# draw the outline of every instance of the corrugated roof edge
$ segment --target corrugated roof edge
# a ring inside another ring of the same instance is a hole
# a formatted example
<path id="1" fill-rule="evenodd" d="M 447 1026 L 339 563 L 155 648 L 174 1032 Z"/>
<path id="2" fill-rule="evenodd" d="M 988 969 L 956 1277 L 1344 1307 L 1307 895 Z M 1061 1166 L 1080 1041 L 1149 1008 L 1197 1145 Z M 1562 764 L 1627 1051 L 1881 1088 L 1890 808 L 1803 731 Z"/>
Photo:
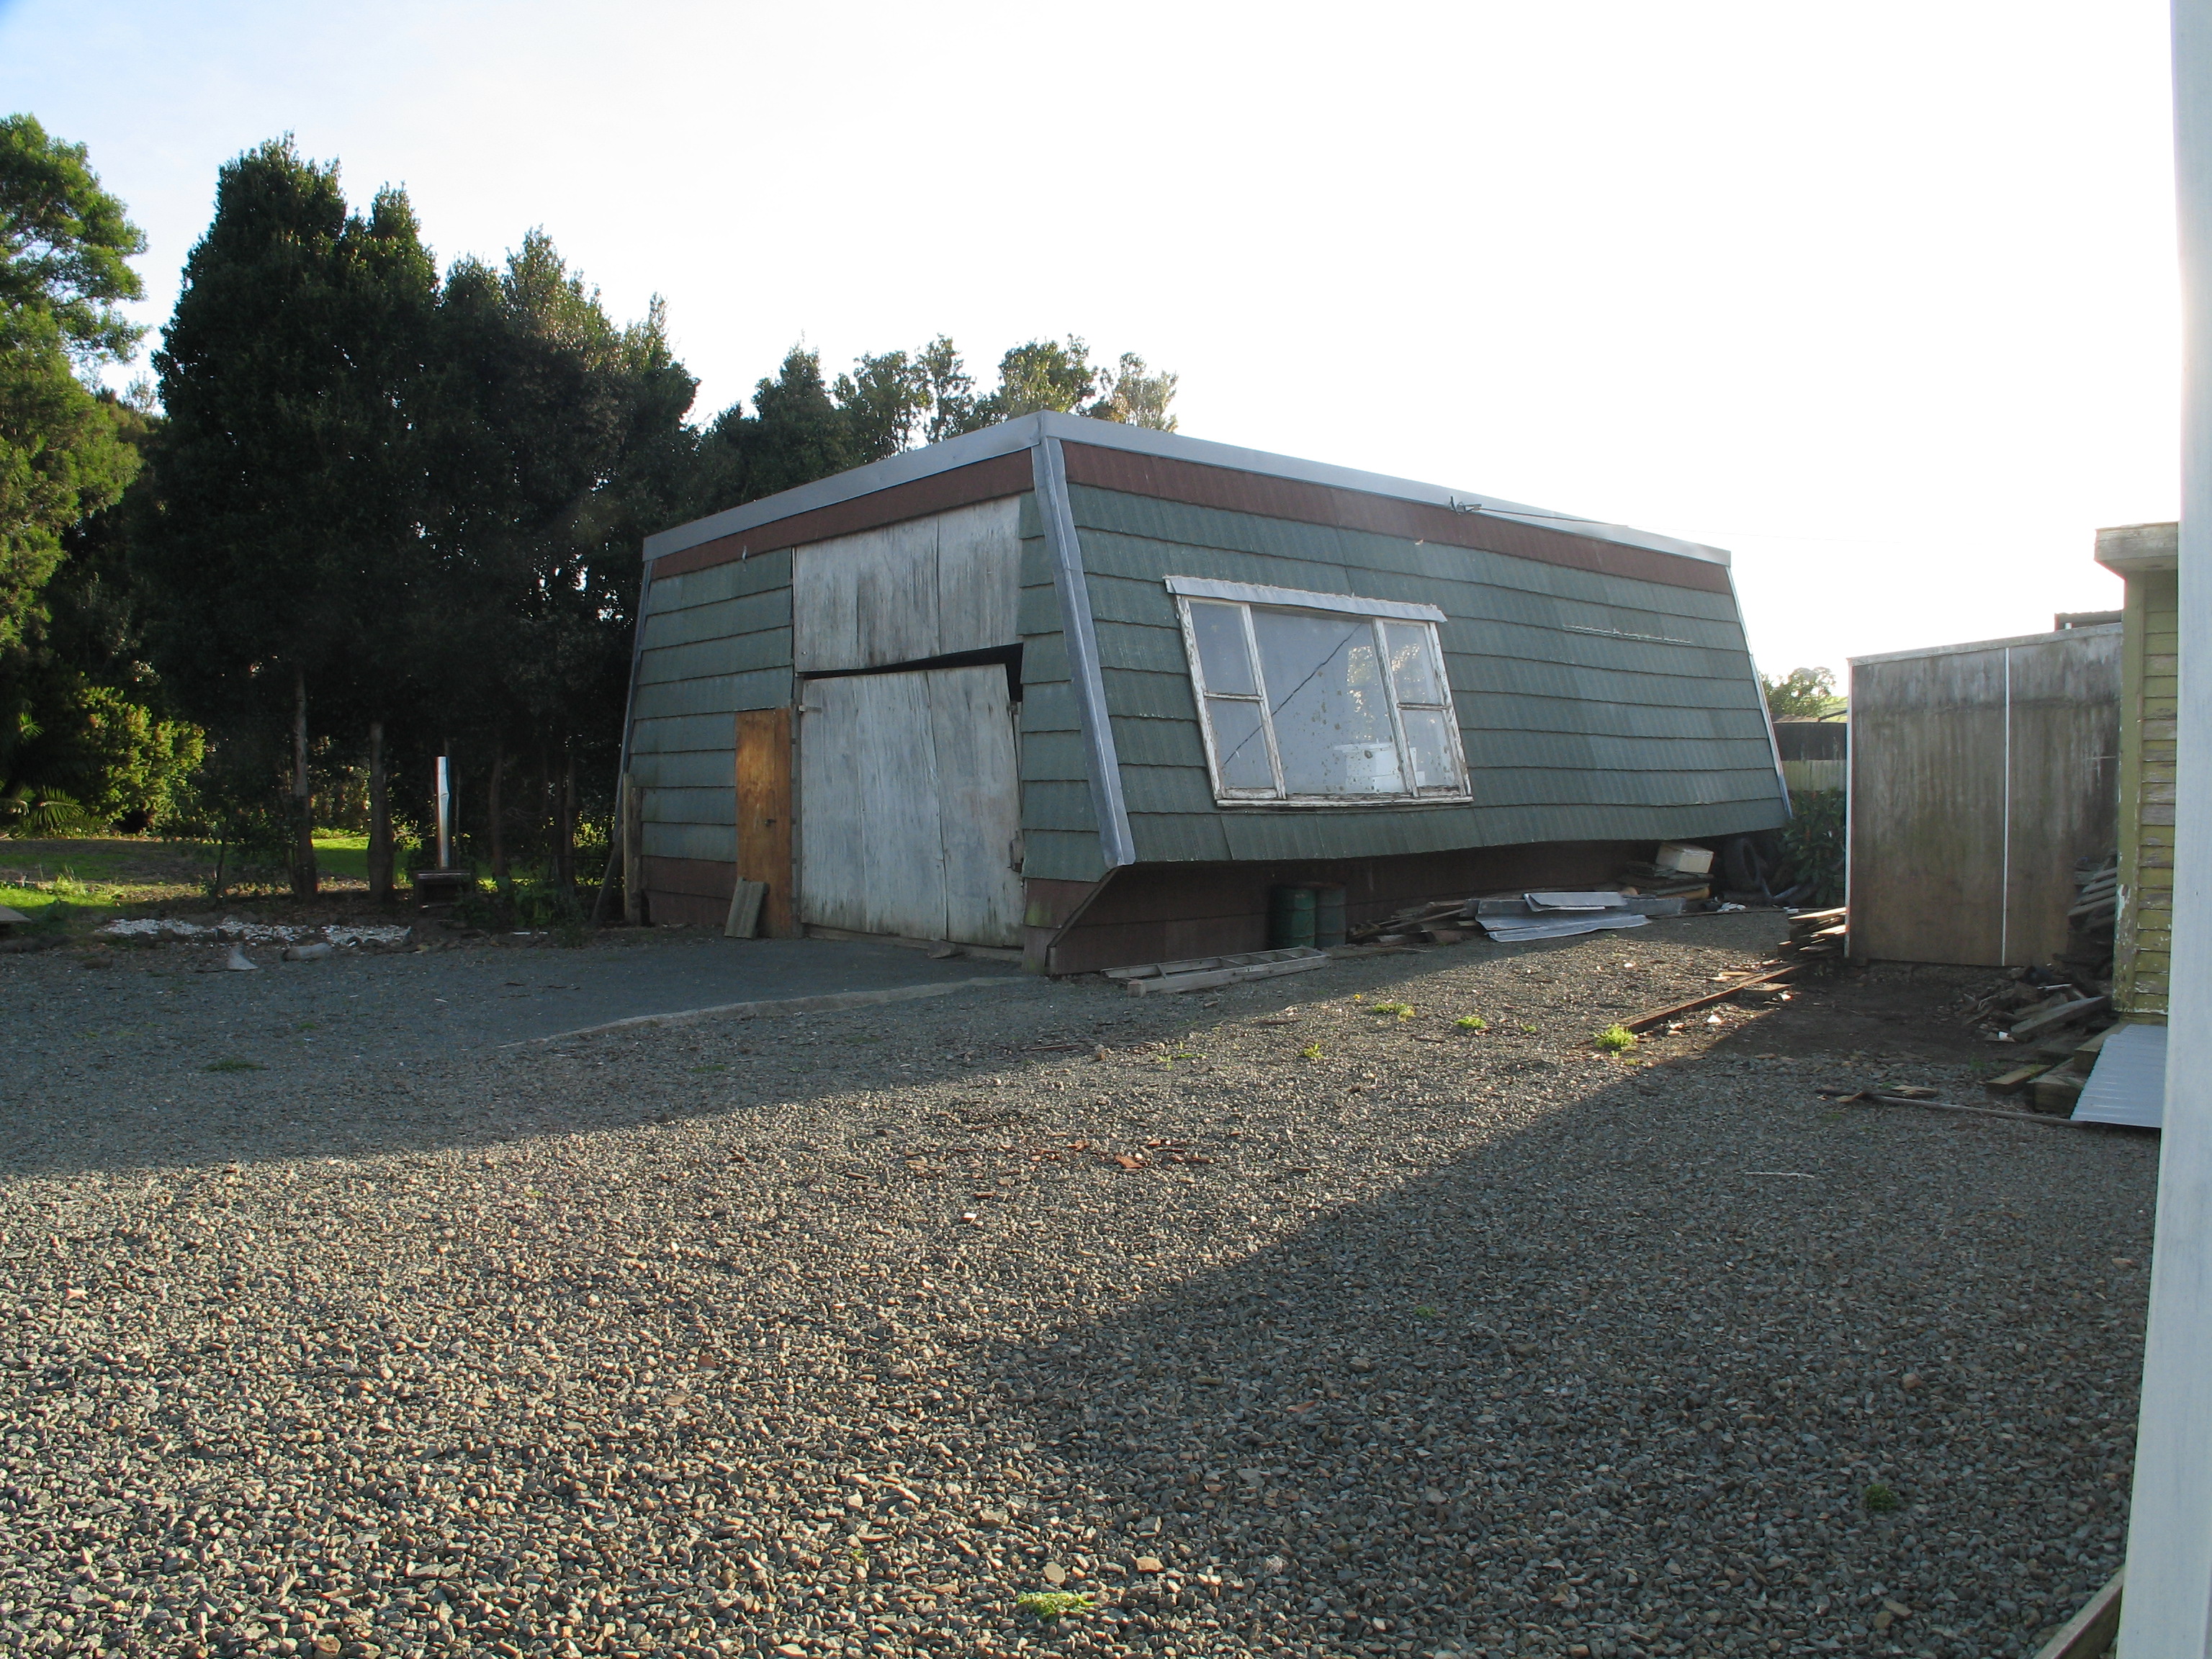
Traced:
<path id="1" fill-rule="evenodd" d="M 1044 436 L 1449 507 L 1477 507 L 1490 515 L 1728 566 L 1730 554 L 1717 548 L 1462 490 L 1087 417 L 1041 412 L 898 455 L 656 533 L 643 544 L 647 562 L 736 533 L 1036 445 Z"/>
<path id="2" fill-rule="evenodd" d="M 2114 635 L 2124 632 L 2122 623 L 2108 623 L 2005 638 L 1929 647 L 1885 653 L 1848 657 L 1845 661 L 1854 666 L 2037 644 Z"/>

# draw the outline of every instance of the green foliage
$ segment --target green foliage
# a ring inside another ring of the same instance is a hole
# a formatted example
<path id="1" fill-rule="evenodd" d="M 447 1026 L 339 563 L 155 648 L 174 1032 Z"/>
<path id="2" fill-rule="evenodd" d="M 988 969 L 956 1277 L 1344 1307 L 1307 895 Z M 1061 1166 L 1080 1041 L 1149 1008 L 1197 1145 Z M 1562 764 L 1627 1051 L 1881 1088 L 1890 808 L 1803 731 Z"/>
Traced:
<path id="1" fill-rule="evenodd" d="M 1894 1511 L 1901 1507 L 1901 1498 L 1886 1484 L 1876 1482 L 1869 1484 L 1864 1490 L 1863 1499 L 1867 1510 L 1875 1513 L 1887 1513 Z"/>
<path id="2" fill-rule="evenodd" d="M 1099 371 L 1100 398 L 1085 410 L 1085 414 L 1140 428 L 1172 432 L 1178 428 L 1178 419 L 1168 410 L 1176 391 L 1180 377 L 1169 372 L 1149 374 L 1144 360 L 1133 353 L 1123 353 L 1117 369 Z"/>
<path id="3" fill-rule="evenodd" d="M 1488 1022 L 1480 1015 L 1468 1014 L 1458 1018 L 1454 1021 L 1455 1028 L 1464 1031 L 1480 1032 L 1488 1030 Z"/>
<path id="4" fill-rule="evenodd" d="M 143 331 L 126 319 L 116 302 L 143 298 L 143 284 L 127 260 L 144 252 L 146 240 L 89 167 L 86 145 L 69 144 L 48 136 L 34 117 L 21 114 L 0 118 L 0 308 L 41 312 L 52 319 L 73 356 L 86 365 L 128 358 Z"/>
<path id="5" fill-rule="evenodd" d="M 267 1069 L 264 1065 L 238 1057 L 228 1057 L 210 1063 L 201 1068 L 205 1072 L 216 1073 L 234 1073 Z"/>
<path id="6" fill-rule="evenodd" d="M 108 827 L 73 798 L 56 791 L 41 790 L 0 798 L 0 833 L 22 839 L 57 839 L 103 836 Z"/>
<path id="7" fill-rule="evenodd" d="M 1093 395 L 1097 385 L 1097 373 L 1089 362 L 1085 342 L 1072 334 L 1066 342 L 1034 340 L 1010 349 L 1000 360 L 999 387 L 981 406 L 985 425 L 1042 411 L 1073 413 Z"/>
<path id="8" fill-rule="evenodd" d="M 1774 719 L 1820 720 L 1844 712 L 1847 701 L 1837 692 L 1835 674 L 1827 668 L 1798 667 L 1780 679 L 1759 676 L 1769 710 Z"/>
<path id="9" fill-rule="evenodd" d="M 560 945 L 572 948 L 582 945 L 586 935 L 588 916 L 574 890 L 547 878 L 512 882 L 503 887 L 477 887 L 463 894 L 454 907 L 455 918 L 469 925 L 496 932 L 550 932 Z"/>
<path id="10" fill-rule="evenodd" d="M 1595 1039 L 1595 1046 L 1606 1053 L 1615 1054 L 1625 1053 L 1637 1046 L 1638 1039 L 1636 1035 L 1620 1024 L 1615 1024 L 1597 1033 Z"/>
<path id="11" fill-rule="evenodd" d="M 1416 1009 L 1411 1005 L 1394 1001 L 1376 1002 L 1369 1006 L 1368 1012 L 1393 1016 L 1401 1020 L 1413 1019 L 1416 1015 Z"/>
<path id="12" fill-rule="evenodd" d="M 1791 796 L 1792 818 L 1777 832 L 1788 882 L 1807 885 L 1793 902 L 1806 908 L 1824 908 L 1842 902 L 1844 891 L 1846 792 L 1840 790 L 1794 791 Z"/>
<path id="13" fill-rule="evenodd" d="M 1093 1597 L 1087 1593 L 1071 1591 L 1025 1592 L 1016 1598 L 1017 1613 L 1042 1624 L 1088 1612 L 1093 1605 Z"/>
<path id="14" fill-rule="evenodd" d="M 126 261 L 143 251 L 145 240 L 88 167 L 86 149 L 50 137 L 33 117 L 0 118 L 0 652 L 16 647 L 38 612 L 38 599 L 63 559 L 63 535 L 77 520 L 116 501 L 138 467 L 137 453 L 118 434 L 118 403 L 80 380 L 103 363 L 127 358 L 140 333 L 122 317 L 116 302 L 141 298 L 143 287 Z"/>

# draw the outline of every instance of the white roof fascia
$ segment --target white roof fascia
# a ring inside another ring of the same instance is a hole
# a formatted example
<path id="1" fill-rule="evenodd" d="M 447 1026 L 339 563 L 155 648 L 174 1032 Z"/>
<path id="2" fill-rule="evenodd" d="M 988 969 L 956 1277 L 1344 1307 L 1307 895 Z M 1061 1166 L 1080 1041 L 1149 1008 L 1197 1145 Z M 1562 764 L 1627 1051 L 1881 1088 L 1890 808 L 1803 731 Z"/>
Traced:
<path id="1" fill-rule="evenodd" d="M 1947 655 L 1982 652 L 2124 634 L 2124 624 L 2113 623 L 1995 640 L 1960 643 L 1877 654 L 1847 657 L 1846 661 L 1851 666 L 1881 664 Z"/>
<path id="2" fill-rule="evenodd" d="M 1443 507 L 1729 566 L 1731 555 L 1717 548 L 1458 489 L 1082 416 L 1042 412 L 911 451 L 649 536 L 643 554 L 650 560 L 795 515 L 1035 446 L 1045 437 Z"/>

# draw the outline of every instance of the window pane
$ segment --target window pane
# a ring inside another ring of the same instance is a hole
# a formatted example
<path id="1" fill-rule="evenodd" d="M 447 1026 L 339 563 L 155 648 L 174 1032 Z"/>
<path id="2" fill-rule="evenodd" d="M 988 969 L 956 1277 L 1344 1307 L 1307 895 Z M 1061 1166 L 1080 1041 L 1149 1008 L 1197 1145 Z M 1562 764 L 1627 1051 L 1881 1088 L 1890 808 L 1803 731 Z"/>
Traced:
<path id="1" fill-rule="evenodd" d="M 1286 791 L 1296 795 L 1357 795 L 1405 793 L 1377 661 L 1374 624 L 1366 619 L 1310 615 L 1255 608 L 1252 612 Z"/>
<path id="2" fill-rule="evenodd" d="M 1385 624 L 1384 630 L 1395 693 L 1401 703 L 1433 704 L 1444 702 L 1431 647 L 1428 629 L 1418 625 Z"/>
<path id="3" fill-rule="evenodd" d="M 1203 678 L 1208 691 L 1235 695 L 1256 696 L 1257 690 L 1249 659 L 1240 607 L 1228 605 L 1194 603 L 1189 607 L 1193 633 L 1198 647 Z"/>
<path id="4" fill-rule="evenodd" d="M 1415 788 L 1423 790 L 1460 787 L 1462 782 L 1450 745 L 1444 713 L 1437 710 L 1402 709 L 1401 716 L 1412 758 Z"/>
<path id="5" fill-rule="evenodd" d="M 1273 790 L 1274 782 L 1261 727 L 1259 703 L 1208 697 L 1206 710 L 1212 729 L 1221 788 Z"/>

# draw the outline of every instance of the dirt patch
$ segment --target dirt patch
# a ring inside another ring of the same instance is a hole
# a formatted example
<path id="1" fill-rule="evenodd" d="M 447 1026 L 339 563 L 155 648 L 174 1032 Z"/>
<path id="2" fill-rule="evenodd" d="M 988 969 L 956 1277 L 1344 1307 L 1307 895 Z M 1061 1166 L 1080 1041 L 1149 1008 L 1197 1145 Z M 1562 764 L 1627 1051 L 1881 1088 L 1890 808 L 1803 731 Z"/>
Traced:
<path id="1" fill-rule="evenodd" d="M 1786 988 L 1786 999 L 1728 1011 L 1714 1048 L 1725 1051 L 1784 1057 L 1851 1057 L 1913 1060 L 1952 1065 L 1991 1062 L 2004 1056 L 1962 1017 L 1969 1012 L 1964 993 L 1985 990 L 2000 975 L 1989 969 L 1881 965 L 1803 978 Z"/>

